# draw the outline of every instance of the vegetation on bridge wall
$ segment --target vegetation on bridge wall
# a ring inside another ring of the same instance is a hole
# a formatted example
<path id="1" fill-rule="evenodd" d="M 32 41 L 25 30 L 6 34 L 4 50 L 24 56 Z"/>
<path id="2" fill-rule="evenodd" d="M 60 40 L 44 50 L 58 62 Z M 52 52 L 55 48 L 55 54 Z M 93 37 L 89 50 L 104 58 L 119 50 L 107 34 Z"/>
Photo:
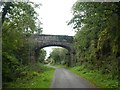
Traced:
<path id="1" fill-rule="evenodd" d="M 44 49 L 40 49 L 36 51 L 35 56 L 37 61 L 36 62 L 44 63 L 44 62 L 46 55 L 46 51 Z"/>
<path id="2" fill-rule="evenodd" d="M 112 3 L 114 2 L 108 3 L 103 2 L 99 3 L 93 3 L 95 2 L 88 3 L 84 3 L 76 2 L 73 6 L 73 14 L 74 16 L 69 23 L 69 24 L 73 24 L 74 28 L 76 32 L 75 38 L 74 45 L 76 52 L 75 56 L 76 58 L 76 65 L 82 65 L 86 68 L 90 69 L 91 70 L 97 70 L 101 72 L 103 74 L 105 74 L 109 76 L 113 79 L 118 79 L 118 62 L 120 59 L 120 27 L 119 29 L 120 21 L 120 3 Z"/>

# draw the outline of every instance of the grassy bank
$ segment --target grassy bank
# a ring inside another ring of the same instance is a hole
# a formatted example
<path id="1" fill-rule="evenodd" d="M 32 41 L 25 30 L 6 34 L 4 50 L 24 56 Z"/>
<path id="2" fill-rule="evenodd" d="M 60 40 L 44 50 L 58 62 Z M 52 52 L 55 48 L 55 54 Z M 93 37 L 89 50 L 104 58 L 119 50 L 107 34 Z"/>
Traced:
<path id="1" fill-rule="evenodd" d="M 110 77 L 109 73 L 108 75 L 104 75 L 97 71 L 89 70 L 87 69 L 83 66 L 78 66 L 71 68 L 67 68 L 74 73 L 75 73 L 80 76 L 90 81 L 91 82 L 96 86 L 100 88 L 114 88 L 112 89 L 117 88 L 118 88 L 118 80 L 114 80 Z"/>
<path id="2" fill-rule="evenodd" d="M 13 82 L 7 83 L 7 88 L 49 88 L 51 84 L 55 69 L 47 67 L 48 66 L 43 66 L 42 64 L 42 70 L 38 70 L 41 69 L 41 65 L 40 68 L 38 65 L 37 67 L 35 66 L 30 67 L 35 69 L 34 70 L 30 70 L 29 73 L 25 76 L 23 77 L 25 78 L 19 78 L 15 81 Z"/>

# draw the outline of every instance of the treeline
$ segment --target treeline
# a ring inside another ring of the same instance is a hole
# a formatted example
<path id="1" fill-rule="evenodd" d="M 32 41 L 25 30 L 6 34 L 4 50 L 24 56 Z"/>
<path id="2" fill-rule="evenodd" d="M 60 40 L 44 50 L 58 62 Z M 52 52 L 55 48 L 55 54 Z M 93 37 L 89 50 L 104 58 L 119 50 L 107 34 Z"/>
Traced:
<path id="1" fill-rule="evenodd" d="M 3 87 L 7 87 L 6 84 L 6 83 L 10 82 L 14 82 L 17 78 L 20 78 L 25 76 L 28 74 L 30 74 L 31 73 L 27 71 L 29 71 L 32 64 L 31 63 L 30 56 L 30 52 L 32 45 L 33 44 L 29 44 L 28 37 L 32 37 L 30 36 L 35 33 L 40 34 L 41 34 L 42 31 L 41 24 L 40 20 L 38 19 L 38 15 L 35 10 L 35 8 L 39 8 L 40 6 L 40 4 L 31 3 L 17 2 L 3 2 L 1 3 L 2 13 L 2 50 L 2 78 Z M 44 50 L 40 50 L 39 52 L 39 56 L 37 60 L 37 62 L 41 62 L 44 60 L 46 52 Z M 36 66 L 38 69 L 37 65 Z M 27 35 L 27 39 L 26 37 Z M 33 68 L 34 70 L 34 67 Z"/>
<path id="2" fill-rule="evenodd" d="M 69 53 L 67 49 L 61 48 L 53 48 L 52 52 L 51 52 L 49 57 L 48 57 L 47 61 L 52 64 L 58 64 L 56 65 L 61 64 L 69 66 L 68 63 L 69 65 L 68 61 L 69 63 Z"/>
<path id="3" fill-rule="evenodd" d="M 76 32 L 76 34 L 74 38 L 74 47 L 76 52 L 75 56 L 76 60 L 76 65 L 82 65 L 86 68 L 90 69 L 91 70 L 96 70 L 102 73 L 102 74 L 106 74 L 110 76 L 111 76 L 112 79 L 118 79 L 118 63 L 120 59 L 120 27 L 119 29 L 120 21 L 120 3 L 118 2 L 91 2 L 87 3 L 76 2 L 73 6 L 73 17 L 69 23 L 67 24 L 72 24 Z"/>
<path id="4" fill-rule="evenodd" d="M 75 62 L 76 66 L 82 66 L 90 70 L 96 71 L 102 74 L 103 75 L 107 75 L 109 79 L 119 80 L 119 68 L 120 52 L 120 41 L 119 43 L 120 37 L 120 30 L 119 26 L 120 22 L 120 3 L 118 2 L 91 2 L 87 3 L 76 2 L 73 6 L 73 17 L 68 24 L 68 25 L 72 24 L 73 28 L 76 32 L 75 36 L 74 37 L 74 41 L 73 46 L 75 50 Z M 60 62 L 64 62 L 66 65 L 69 61 L 69 55 L 68 51 L 63 51 L 66 49 L 57 48 L 59 49 L 53 49 L 53 50 L 50 55 L 50 59 L 51 57 L 55 64 L 63 64 Z"/>

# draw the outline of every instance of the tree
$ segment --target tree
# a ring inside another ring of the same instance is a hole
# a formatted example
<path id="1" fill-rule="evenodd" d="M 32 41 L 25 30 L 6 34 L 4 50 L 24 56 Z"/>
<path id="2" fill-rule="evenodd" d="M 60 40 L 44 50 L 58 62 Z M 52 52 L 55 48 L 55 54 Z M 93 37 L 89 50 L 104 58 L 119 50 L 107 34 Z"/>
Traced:
<path id="1" fill-rule="evenodd" d="M 63 48 L 54 48 L 52 52 L 50 54 L 50 58 L 52 58 L 53 59 L 55 64 L 67 64 L 68 62 L 68 57 L 67 53 L 68 55 L 68 50 L 67 50 Z"/>
<path id="2" fill-rule="evenodd" d="M 30 49 L 29 44 L 26 38 L 26 35 L 29 36 L 33 34 L 33 33 L 37 33 L 41 31 L 41 26 L 38 27 L 37 22 L 36 24 L 37 16 L 38 16 L 35 10 L 35 8 L 41 6 L 33 3 L 17 2 L 3 2 L 2 5 L 3 9 L 2 7 L 2 57 L 3 63 L 2 68 L 3 84 L 4 86 L 4 83 L 9 81 L 13 81 L 17 78 L 18 78 L 17 74 L 19 71 L 19 73 L 21 72 L 20 69 L 22 65 L 28 65 L 30 63 L 29 58 L 30 57 L 29 50 Z"/>
<path id="3" fill-rule="evenodd" d="M 46 55 L 46 51 L 43 49 L 39 50 L 36 52 L 36 58 L 38 62 L 43 63 L 44 63 L 44 62 Z"/>
<path id="4" fill-rule="evenodd" d="M 75 42 L 74 40 L 75 46 L 74 44 L 77 54 L 76 52 L 77 63 L 81 64 L 79 65 L 83 64 L 90 69 L 100 70 L 101 68 L 102 73 L 111 73 L 114 77 L 115 73 L 117 77 L 118 69 L 117 65 L 118 63 L 118 59 L 120 56 L 120 45 L 119 41 L 120 37 L 120 29 L 118 28 L 119 24 L 120 12 L 119 14 L 120 3 L 110 2 L 107 3 L 103 2 L 96 2 L 98 3 L 92 2 L 88 3 L 88 2 L 83 3 L 79 2 L 76 2 L 73 6 L 73 17 L 68 24 L 73 24 L 73 28 L 75 29 L 76 33 L 75 38 Z M 111 72 L 114 71 L 116 72 Z M 110 65 L 112 66 L 109 66 Z"/>

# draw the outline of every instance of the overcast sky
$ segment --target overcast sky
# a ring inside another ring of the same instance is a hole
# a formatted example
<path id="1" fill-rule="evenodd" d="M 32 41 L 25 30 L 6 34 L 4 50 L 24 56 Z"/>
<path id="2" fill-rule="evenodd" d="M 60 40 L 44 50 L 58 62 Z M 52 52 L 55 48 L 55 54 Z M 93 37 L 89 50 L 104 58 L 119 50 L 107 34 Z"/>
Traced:
<path id="1" fill-rule="evenodd" d="M 61 35 L 67 35 L 72 36 L 76 33 L 72 30 L 72 27 L 71 26 L 67 26 L 67 22 L 72 18 L 72 8 L 73 4 L 78 0 L 31 0 L 31 1 L 35 2 L 33 1 L 41 3 L 43 5 L 39 8 L 41 9 L 37 9 L 37 13 L 39 14 L 39 18 L 43 24 L 42 26 L 43 28 L 43 34 Z M 48 48 L 44 48 L 47 52 L 47 57 L 48 55 L 51 51 L 51 48 L 53 47 L 46 47 Z"/>

